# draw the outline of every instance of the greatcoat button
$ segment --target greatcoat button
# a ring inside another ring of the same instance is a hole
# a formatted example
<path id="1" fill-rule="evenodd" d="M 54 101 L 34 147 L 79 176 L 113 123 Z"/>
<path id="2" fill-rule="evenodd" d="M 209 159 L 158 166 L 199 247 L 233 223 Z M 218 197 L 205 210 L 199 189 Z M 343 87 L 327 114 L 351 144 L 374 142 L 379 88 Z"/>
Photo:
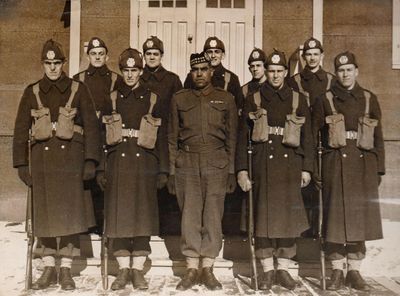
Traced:
<path id="1" fill-rule="evenodd" d="M 363 156 L 363 154 L 360 154 L 360 158 L 364 157 Z"/>
<path id="2" fill-rule="evenodd" d="M 121 156 L 124 157 L 125 157 L 125 153 L 122 153 Z"/>
<path id="3" fill-rule="evenodd" d="M 122 140 L 125 142 L 127 142 L 127 139 L 125 138 Z"/>
<path id="4" fill-rule="evenodd" d="M 122 127 L 125 127 L 125 124 L 122 124 Z"/>
<path id="5" fill-rule="evenodd" d="M 45 146 L 45 148 L 44 148 L 46 151 L 49 150 L 49 147 Z"/>
<path id="6" fill-rule="evenodd" d="M 272 159 L 273 157 L 273 155 L 269 155 L 269 158 Z"/>
<path id="7" fill-rule="evenodd" d="M 61 145 L 61 149 L 64 149 L 65 147 L 65 145 Z"/>
<path id="8" fill-rule="evenodd" d="M 139 157 L 141 155 L 138 153 L 136 153 L 136 156 Z"/>
<path id="9" fill-rule="evenodd" d="M 272 142 L 272 140 L 269 140 L 268 143 L 271 144 Z"/>
<path id="10" fill-rule="evenodd" d="M 347 154 L 343 154 L 343 157 L 346 158 L 347 156 Z"/>
<path id="11" fill-rule="evenodd" d="M 288 154 L 284 154 L 284 157 L 287 158 L 288 156 Z"/>

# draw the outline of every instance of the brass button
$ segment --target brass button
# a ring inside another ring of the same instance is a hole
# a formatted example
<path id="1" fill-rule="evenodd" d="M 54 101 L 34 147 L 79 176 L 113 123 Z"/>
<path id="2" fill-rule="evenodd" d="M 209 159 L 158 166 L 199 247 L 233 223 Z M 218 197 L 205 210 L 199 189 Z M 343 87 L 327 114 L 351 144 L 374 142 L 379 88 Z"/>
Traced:
<path id="1" fill-rule="evenodd" d="M 269 158 L 272 159 L 273 159 L 273 155 L 269 155 Z"/>
<path id="2" fill-rule="evenodd" d="M 347 156 L 347 154 L 344 153 L 343 156 L 345 159 Z"/>
<path id="3" fill-rule="evenodd" d="M 288 154 L 284 154 L 284 157 L 287 158 L 288 156 Z"/>
<path id="4" fill-rule="evenodd" d="M 65 147 L 65 145 L 61 145 L 61 149 L 64 149 Z"/>
<path id="5" fill-rule="evenodd" d="M 45 149 L 47 152 L 49 149 L 49 147 L 45 146 L 44 150 Z"/>
<path id="6" fill-rule="evenodd" d="M 360 154 L 360 158 L 363 158 L 365 156 L 362 154 Z"/>
<path id="7" fill-rule="evenodd" d="M 272 140 L 269 140 L 268 143 L 271 144 L 272 142 Z"/>
<path id="8" fill-rule="evenodd" d="M 122 124 L 122 127 L 125 127 L 125 124 Z"/>
<path id="9" fill-rule="evenodd" d="M 124 157 L 125 157 L 125 153 L 122 153 L 121 156 Z"/>
<path id="10" fill-rule="evenodd" d="M 140 155 L 140 153 L 136 153 L 136 156 L 139 157 Z"/>
<path id="11" fill-rule="evenodd" d="M 125 142 L 127 142 L 127 139 L 125 138 L 122 140 Z"/>

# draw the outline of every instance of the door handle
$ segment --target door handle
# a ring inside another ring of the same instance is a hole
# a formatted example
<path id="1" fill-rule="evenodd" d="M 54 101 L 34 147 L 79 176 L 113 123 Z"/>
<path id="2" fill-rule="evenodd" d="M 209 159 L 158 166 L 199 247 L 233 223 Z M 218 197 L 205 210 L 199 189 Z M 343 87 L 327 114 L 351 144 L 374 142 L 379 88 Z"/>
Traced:
<path id="1" fill-rule="evenodd" d="M 192 34 L 188 34 L 187 39 L 189 42 L 190 43 L 192 43 L 193 37 L 193 35 Z"/>

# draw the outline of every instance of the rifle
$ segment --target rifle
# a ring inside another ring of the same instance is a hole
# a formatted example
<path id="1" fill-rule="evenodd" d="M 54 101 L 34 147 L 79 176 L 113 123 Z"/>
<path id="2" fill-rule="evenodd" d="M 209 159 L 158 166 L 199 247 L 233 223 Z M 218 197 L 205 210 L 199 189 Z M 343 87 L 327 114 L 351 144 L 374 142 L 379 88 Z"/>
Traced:
<path id="1" fill-rule="evenodd" d="M 103 229 L 102 242 L 102 252 L 101 250 L 102 256 L 101 260 L 102 262 L 102 285 L 104 290 L 108 290 L 108 239 L 106 233 L 106 201 L 104 201 Z M 106 174 L 107 160 L 107 150 L 104 146 L 103 152 L 104 162 L 104 175 Z"/>
<path id="2" fill-rule="evenodd" d="M 258 290 L 257 267 L 256 263 L 255 248 L 254 220 L 253 210 L 253 188 L 251 188 L 248 193 L 248 237 L 249 245 L 251 256 L 251 270 L 252 268 L 251 284 L 252 288 L 256 291 Z M 253 148 L 251 138 L 251 134 L 249 131 L 248 136 L 248 144 L 247 148 L 248 160 L 248 173 L 250 181 L 252 182 L 252 158 Z"/>
<path id="3" fill-rule="evenodd" d="M 322 186 L 319 186 L 319 210 L 318 237 L 320 244 L 320 252 L 321 274 L 321 284 L 322 290 L 326 290 L 326 285 L 325 264 L 324 241 L 322 233 L 323 221 L 323 205 Z M 318 151 L 318 174 L 321 181 L 322 183 L 322 155 L 323 149 L 321 136 L 321 132 L 319 132 L 318 137 L 318 145 L 317 149 Z"/>
<path id="4" fill-rule="evenodd" d="M 27 201 L 26 221 L 27 243 L 26 269 L 25 274 L 25 290 L 30 290 L 32 286 L 32 271 L 33 249 L 34 244 L 35 238 L 34 240 L 33 225 L 33 201 L 32 190 L 31 186 L 28 186 Z M 28 148 L 28 168 L 29 174 L 31 177 L 31 132 L 29 129 Z"/>

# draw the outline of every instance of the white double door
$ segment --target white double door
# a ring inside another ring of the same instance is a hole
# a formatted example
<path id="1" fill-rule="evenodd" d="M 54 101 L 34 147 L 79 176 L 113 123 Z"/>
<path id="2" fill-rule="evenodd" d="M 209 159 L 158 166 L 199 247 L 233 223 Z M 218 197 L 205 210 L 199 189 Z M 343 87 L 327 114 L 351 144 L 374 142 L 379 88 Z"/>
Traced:
<path id="1" fill-rule="evenodd" d="M 210 36 L 216 36 L 224 42 L 226 50 L 225 58 L 223 62 L 224 66 L 238 75 L 242 84 L 250 79 L 250 75 L 247 65 L 247 59 L 255 44 L 254 31 L 255 0 L 238 1 L 243 8 L 235 8 L 237 0 L 231 0 L 230 9 L 227 1 L 217 0 L 213 1 L 207 0 L 192 0 L 182 1 L 176 0 L 162 1 L 131 0 L 131 46 L 140 49 L 147 38 L 152 35 L 156 36 L 164 42 L 164 50 L 163 65 L 168 69 L 178 74 L 183 82 L 190 68 L 189 59 L 191 53 L 202 51 L 205 40 Z"/>

